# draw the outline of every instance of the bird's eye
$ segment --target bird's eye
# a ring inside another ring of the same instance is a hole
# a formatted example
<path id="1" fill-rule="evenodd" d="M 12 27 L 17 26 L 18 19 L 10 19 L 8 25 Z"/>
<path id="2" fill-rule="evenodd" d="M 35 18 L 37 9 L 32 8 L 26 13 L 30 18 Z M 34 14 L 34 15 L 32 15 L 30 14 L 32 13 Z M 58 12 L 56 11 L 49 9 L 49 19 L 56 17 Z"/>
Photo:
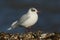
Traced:
<path id="1" fill-rule="evenodd" d="M 32 9 L 30 10 L 34 12 L 36 10 Z"/>

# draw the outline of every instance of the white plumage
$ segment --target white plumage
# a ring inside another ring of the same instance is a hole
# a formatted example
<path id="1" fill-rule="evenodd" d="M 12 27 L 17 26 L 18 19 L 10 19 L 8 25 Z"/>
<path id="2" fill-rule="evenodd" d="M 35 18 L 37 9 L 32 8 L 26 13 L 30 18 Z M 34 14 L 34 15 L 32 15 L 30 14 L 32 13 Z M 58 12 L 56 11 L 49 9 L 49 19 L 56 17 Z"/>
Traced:
<path id="1" fill-rule="evenodd" d="M 27 13 L 22 16 L 18 21 L 13 22 L 10 28 L 7 29 L 10 30 L 19 26 L 20 25 L 24 27 L 28 28 L 33 25 L 37 22 L 38 18 L 37 12 L 38 12 L 36 8 L 30 8 Z"/>

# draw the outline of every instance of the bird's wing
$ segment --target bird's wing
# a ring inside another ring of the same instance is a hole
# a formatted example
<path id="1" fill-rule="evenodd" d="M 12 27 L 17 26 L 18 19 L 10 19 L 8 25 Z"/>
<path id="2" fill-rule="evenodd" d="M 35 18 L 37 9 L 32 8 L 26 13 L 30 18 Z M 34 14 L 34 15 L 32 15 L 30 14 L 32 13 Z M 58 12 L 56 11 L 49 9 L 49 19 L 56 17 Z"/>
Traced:
<path id="1" fill-rule="evenodd" d="M 10 25 L 12 26 L 16 25 L 18 22 L 19 21 L 15 21 Z"/>
<path id="2" fill-rule="evenodd" d="M 21 24 L 30 18 L 29 17 L 27 14 L 25 14 L 19 19 L 19 23 Z"/>

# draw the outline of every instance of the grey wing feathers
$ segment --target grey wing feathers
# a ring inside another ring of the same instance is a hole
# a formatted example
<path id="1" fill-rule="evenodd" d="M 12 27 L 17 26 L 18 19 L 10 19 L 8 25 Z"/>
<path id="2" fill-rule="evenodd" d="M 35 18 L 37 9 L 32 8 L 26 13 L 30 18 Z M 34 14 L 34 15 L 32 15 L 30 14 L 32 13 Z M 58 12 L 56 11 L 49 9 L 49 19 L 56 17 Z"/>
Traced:
<path id="1" fill-rule="evenodd" d="M 19 23 L 21 24 L 27 20 L 28 18 L 29 20 L 29 16 L 26 14 L 25 16 L 25 14 L 20 18 Z"/>
<path id="2" fill-rule="evenodd" d="M 19 26 L 18 21 L 16 21 L 12 23 L 13 24 L 10 26 L 14 28 Z"/>

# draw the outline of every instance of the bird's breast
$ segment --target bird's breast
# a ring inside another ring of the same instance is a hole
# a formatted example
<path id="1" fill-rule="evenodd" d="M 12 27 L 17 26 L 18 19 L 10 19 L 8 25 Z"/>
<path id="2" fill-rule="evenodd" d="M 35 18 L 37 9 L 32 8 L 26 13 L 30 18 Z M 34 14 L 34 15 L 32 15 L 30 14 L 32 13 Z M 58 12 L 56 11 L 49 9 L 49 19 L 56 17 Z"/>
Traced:
<path id="1" fill-rule="evenodd" d="M 27 27 L 29 27 L 33 25 L 37 22 L 38 18 L 38 15 L 37 14 L 28 15 L 30 16 L 23 24 L 22 22 L 22 26 Z"/>

